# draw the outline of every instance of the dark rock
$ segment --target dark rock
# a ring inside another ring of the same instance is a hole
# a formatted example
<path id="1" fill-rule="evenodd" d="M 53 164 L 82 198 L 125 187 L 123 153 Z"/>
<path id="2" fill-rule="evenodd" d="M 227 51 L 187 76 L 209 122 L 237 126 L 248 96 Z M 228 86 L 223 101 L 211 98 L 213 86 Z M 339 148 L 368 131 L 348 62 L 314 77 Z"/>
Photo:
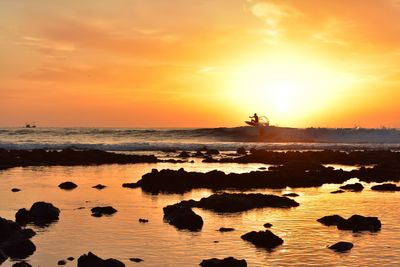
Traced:
<path id="1" fill-rule="evenodd" d="M 186 158 L 190 157 L 189 153 L 185 151 L 183 151 L 177 156 L 182 158 Z"/>
<path id="2" fill-rule="evenodd" d="M 239 147 L 241 148 L 238 148 L 236 152 L 238 153 L 236 154 L 243 155 L 247 154 L 246 149 L 243 147 Z"/>
<path id="3" fill-rule="evenodd" d="M 282 244 L 283 244 L 283 240 L 279 237 L 274 234 L 270 231 L 268 230 L 264 230 L 266 231 L 261 231 L 257 232 L 253 231 L 245 234 L 241 236 L 242 239 L 250 242 L 256 246 L 265 248 L 270 249 L 274 248 Z"/>
<path id="4" fill-rule="evenodd" d="M 139 217 L 139 222 L 142 223 L 147 223 L 150 221 L 148 219 L 140 218 Z"/>
<path id="5" fill-rule="evenodd" d="M 383 184 L 377 185 L 371 187 L 371 190 L 378 191 L 400 191 L 400 187 L 395 184 L 387 183 Z"/>
<path id="6" fill-rule="evenodd" d="M 94 186 L 91 188 L 99 189 L 97 190 L 101 190 L 105 188 L 106 188 L 106 186 L 101 184 L 98 184 Z"/>
<path id="7" fill-rule="evenodd" d="M 247 263 L 246 260 L 239 260 L 232 257 L 226 257 L 228 258 L 221 259 L 217 259 L 215 258 L 203 260 L 200 264 L 200 266 L 205 267 L 247 267 Z"/>
<path id="8" fill-rule="evenodd" d="M 333 194 L 343 193 L 346 191 L 342 190 L 336 190 L 329 193 Z"/>
<path id="9" fill-rule="evenodd" d="M 218 155 L 221 153 L 216 149 L 208 149 L 206 152 L 206 154 L 211 155 Z"/>
<path id="10" fill-rule="evenodd" d="M 300 196 L 296 193 L 286 193 L 284 194 L 283 195 L 283 196 L 290 197 L 295 197 Z"/>
<path id="11" fill-rule="evenodd" d="M 59 265 L 65 265 L 68 263 L 64 260 L 60 260 L 56 263 Z"/>
<path id="12" fill-rule="evenodd" d="M 79 257 L 77 262 L 77 266 L 80 267 L 125 267 L 125 264 L 117 260 L 110 258 L 112 259 L 105 259 L 107 260 L 102 259 L 94 254 L 90 252 L 87 254 L 85 254 Z"/>
<path id="13" fill-rule="evenodd" d="M 250 194 L 237 194 L 223 193 L 221 194 L 214 194 L 206 198 L 203 198 L 199 201 L 194 201 L 190 203 L 192 207 L 199 207 L 205 209 L 212 210 L 218 212 L 239 212 L 257 208 L 273 207 L 276 208 L 285 208 L 296 207 L 300 205 L 295 201 L 286 197 L 282 197 L 273 195 L 257 194 L 252 193 Z"/>
<path id="14" fill-rule="evenodd" d="M 74 259 L 74 257 L 68 257 L 67 260 L 69 261 L 73 261 Z"/>
<path id="15" fill-rule="evenodd" d="M 272 226 L 272 224 L 270 223 L 265 223 L 263 226 L 266 228 L 271 228 Z"/>
<path id="16" fill-rule="evenodd" d="M 349 184 L 342 186 L 340 186 L 340 189 L 346 190 L 350 190 L 356 192 L 362 191 L 364 187 L 363 186 L 363 185 L 359 183 L 355 183 L 353 184 Z"/>
<path id="17" fill-rule="evenodd" d="M 164 219 L 170 224 L 174 226 L 179 229 L 186 229 L 192 231 L 200 231 L 203 225 L 203 221 L 202 217 L 198 215 L 188 206 L 179 204 L 167 206 L 163 208 L 164 214 Z"/>
<path id="18" fill-rule="evenodd" d="M 200 151 L 195 151 L 197 152 L 193 155 L 196 157 L 204 157 L 204 154 Z"/>
<path id="19" fill-rule="evenodd" d="M 91 209 L 92 214 L 93 212 L 92 216 L 96 217 L 100 217 L 102 216 L 97 216 L 98 214 L 103 215 L 111 215 L 117 212 L 117 210 L 111 206 L 106 206 L 102 207 L 95 207 Z"/>
<path id="20" fill-rule="evenodd" d="M 24 261 L 21 262 L 15 263 L 14 262 L 13 267 L 32 267 L 30 264 Z"/>
<path id="21" fill-rule="evenodd" d="M 233 228 L 229 228 L 221 227 L 221 229 L 220 227 L 218 231 L 223 232 L 228 232 L 236 230 Z"/>
<path id="22" fill-rule="evenodd" d="M 329 249 L 331 249 L 337 252 L 344 252 L 352 249 L 353 248 L 353 244 L 349 242 L 339 242 L 333 245 L 329 246 Z"/>
<path id="23" fill-rule="evenodd" d="M 122 187 L 129 188 L 137 188 L 141 186 L 137 183 L 124 183 L 123 182 Z"/>
<path id="24" fill-rule="evenodd" d="M 9 258 L 8 257 L 1 248 L 0 251 L 0 265 L 5 261 Z"/>
<path id="25" fill-rule="evenodd" d="M 144 260 L 140 258 L 130 258 L 129 260 L 133 262 L 141 262 Z"/>
<path id="26" fill-rule="evenodd" d="M 65 190 L 71 190 L 76 188 L 77 186 L 76 184 L 70 181 L 66 181 L 68 182 L 64 182 L 60 184 L 59 185 L 58 187 Z"/>
<path id="27" fill-rule="evenodd" d="M 328 216 L 325 216 L 317 220 L 319 222 L 325 225 L 329 226 L 333 225 L 337 225 L 344 222 L 345 220 L 344 218 L 338 215 L 332 215 Z"/>
<path id="28" fill-rule="evenodd" d="M 102 217 L 103 215 L 103 214 L 96 212 L 94 213 L 92 213 L 91 216 L 96 217 Z"/>
<path id="29" fill-rule="evenodd" d="M 368 231 L 375 232 L 380 230 L 381 228 L 381 224 L 380 220 L 376 217 L 366 217 L 359 215 L 353 215 L 348 219 L 337 224 L 337 228 L 341 230 L 352 230 L 353 232 L 364 231 Z"/>
<path id="30" fill-rule="evenodd" d="M 50 203 L 44 202 L 35 202 L 29 210 L 23 209 L 18 210 L 15 216 L 17 223 L 24 225 L 30 222 L 40 226 L 44 226 L 58 220 L 60 211 L 57 207 L 54 206 Z"/>
<path id="31" fill-rule="evenodd" d="M 22 191 L 18 188 L 12 188 L 11 191 L 14 192 L 19 192 Z"/>

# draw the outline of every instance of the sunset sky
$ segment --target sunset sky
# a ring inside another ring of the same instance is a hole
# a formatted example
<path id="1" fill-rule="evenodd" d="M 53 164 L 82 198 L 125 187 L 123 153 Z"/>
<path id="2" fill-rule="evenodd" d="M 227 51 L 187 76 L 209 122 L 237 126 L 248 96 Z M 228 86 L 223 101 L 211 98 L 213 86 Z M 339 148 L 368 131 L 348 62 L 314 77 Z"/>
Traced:
<path id="1" fill-rule="evenodd" d="M 400 127 L 400 0 L 394 0 L 199 0 L 105 0 L 65 1 L 43 0 L 30 1 L 2 0 L 0 6 L 0 126 L 20 126 L 32 120 L 41 126 L 175 127 L 198 127 L 239 126 L 254 112 L 268 116 L 273 124 L 282 126 L 303 127 L 317 126 L 324 127 Z"/>

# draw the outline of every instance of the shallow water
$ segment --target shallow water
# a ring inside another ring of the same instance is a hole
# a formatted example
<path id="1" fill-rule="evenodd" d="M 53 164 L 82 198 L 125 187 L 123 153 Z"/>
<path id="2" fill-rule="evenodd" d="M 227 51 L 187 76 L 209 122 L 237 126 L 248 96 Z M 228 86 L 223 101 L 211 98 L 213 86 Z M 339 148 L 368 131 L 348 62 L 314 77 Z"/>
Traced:
<path id="1" fill-rule="evenodd" d="M 400 235 L 399 214 L 400 192 L 392 193 L 372 192 L 367 184 L 363 192 L 357 193 L 329 194 L 340 185 L 326 185 L 320 188 L 306 188 L 279 190 L 256 190 L 259 192 L 280 194 L 293 191 L 301 195 L 295 199 L 301 206 L 291 209 L 259 209 L 237 214 L 223 215 L 195 208 L 195 212 L 202 216 L 205 223 L 201 232 L 180 231 L 163 221 L 162 207 L 186 199 L 199 199 L 213 193 L 208 190 L 197 190 L 181 195 L 147 195 L 139 189 L 128 189 L 120 187 L 123 182 L 134 182 L 153 168 L 161 169 L 165 168 L 178 169 L 183 167 L 187 170 L 205 171 L 217 169 L 227 172 L 247 172 L 268 165 L 256 164 L 206 164 L 197 162 L 176 165 L 164 163 L 159 164 L 110 165 L 83 167 L 36 167 L 16 168 L 0 171 L 0 216 L 13 220 L 15 212 L 22 207 L 28 208 L 36 201 L 48 201 L 61 209 L 60 220 L 47 228 L 40 229 L 33 227 L 39 233 L 32 239 L 38 250 L 27 260 L 34 266 L 57 266 L 57 261 L 72 256 L 77 258 L 84 253 L 91 251 L 103 258 L 112 257 L 122 261 L 128 266 L 198 266 L 202 259 L 216 257 L 220 258 L 230 256 L 247 259 L 248 266 L 395 266 L 400 264 Z M 354 233 L 325 226 L 315 221 L 321 216 L 336 214 L 346 217 L 356 214 L 368 216 L 378 216 L 382 223 L 382 230 L 377 233 Z M 284 244 L 271 252 L 258 248 L 240 239 L 241 234 L 254 230 L 263 230 L 266 222 L 272 223 L 272 231 L 284 239 Z M 91 216 L 90 208 L 99 205 L 111 205 L 119 211 L 111 217 L 95 218 Z M 325 247 L 339 241 L 351 241 L 355 247 L 348 253 L 338 254 Z M 56 185 L 69 179 L 79 185 L 77 189 L 70 191 L 60 190 Z M 215 231 L 221 227 L 234 227 L 236 231 L 225 233 Z M 100 191 L 90 187 L 100 183 L 109 186 Z M 145 260 L 140 263 L 128 262 L 130 257 L 138 257 Z M 148 218 L 150 223 L 142 224 L 138 223 L 139 218 Z M 21 192 L 13 193 L 9 190 L 14 187 L 22 188 Z M 7 261 L 1 266 L 11 266 L 13 262 Z M 66 265 L 77 266 L 75 261 Z"/>

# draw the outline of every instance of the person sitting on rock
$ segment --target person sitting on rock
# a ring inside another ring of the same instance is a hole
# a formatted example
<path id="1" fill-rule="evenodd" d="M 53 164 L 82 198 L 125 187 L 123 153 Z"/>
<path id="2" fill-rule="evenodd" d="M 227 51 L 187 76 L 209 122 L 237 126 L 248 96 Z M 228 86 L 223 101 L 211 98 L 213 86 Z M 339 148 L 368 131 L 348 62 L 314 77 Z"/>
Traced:
<path id="1" fill-rule="evenodd" d="M 257 114 L 255 112 L 253 116 L 249 116 L 250 119 L 251 117 L 251 122 L 255 123 L 256 124 L 260 123 L 259 122 L 259 118 Z"/>

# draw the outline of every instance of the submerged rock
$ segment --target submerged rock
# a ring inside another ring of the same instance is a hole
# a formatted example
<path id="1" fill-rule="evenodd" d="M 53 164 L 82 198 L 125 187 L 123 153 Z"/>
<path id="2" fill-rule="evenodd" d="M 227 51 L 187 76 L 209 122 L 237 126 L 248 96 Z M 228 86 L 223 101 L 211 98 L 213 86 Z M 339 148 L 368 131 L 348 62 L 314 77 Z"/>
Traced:
<path id="1" fill-rule="evenodd" d="M 76 184 L 70 181 L 66 181 L 68 182 L 64 182 L 60 184 L 59 185 L 58 187 L 65 190 L 71 190 L 76 188 L 77 186 Z"/>
<path id="2" fill-rule="evenodd" d="M 143 259 L 139 258 L 130 258 L 129 260 L 133 262 L 137 262 L 138 263 L 144 261 Z"/>
<path id="3" fill-rule="evenodd" d="M 12 188 L 11 191 L 14 192 L 19 192 L 22 190 L 18 188 Z"/>
<path id="4" fill-rule="evenodd" d="M 343 193 L 346 191 L 342 190 L 336 190 L 329 193 L 333 194 Z"/>
<path id="5" fill-rule="evenodd" d="M 238 148 L 236 152 L 238 153 L 236 154 L 243 155 L 247 154 L 247 152 L 245 148 L 243 147 L 239 147 L 241 148 Z"/>
<path id="6" fill-rule="evenodd" d="M 58 220 L 59 218 L 60 211 L 57 207 L 53 206 L 53 204 L 45 202 L 35 202 L 29 210 L 24 209 L 19 209 L 15 216 L 17 223 L 24 225 L 31 222 L 35 224 L 40 226 L 44 226 Z"/>
<path id="7" fill-rule="evenodd" d="M 202 217 L 198 215 L 194 212 L 192 210 L 189 206 L 178 204 L 167 206 L 163 208 L 164 214 L 164 219 L 170 224 L 174 226 L 179 229 L 186 229 L 192 231 L 197 231 L 201 230 L 203 225 L 203 221 Z"/>
<path id="8" fill-rule="evenodd" d="M 247 267 L 247 263 L 245 259 L 239 260 L 232 257 L 226 257 L 228 258 L 220 259 L 215 258 L 203 260 L 200 264 L 200 266 L 205 267 Z"/>
<path id="9" fill-rule="evenodd" d="M 329 249 L 333 250 L 337 252 L 344 252 L 352 249 L 353 248 L 353 244 L 349 242 L 345 242 L 341 241 L 343 242 L 339 242 L 333 245 L 329 246 Z"/>
<path id="10" fill-rule="evenodd" d="M 92 188 L 96 189 L 101 190 L 105 188 L 106 188 L 106 186 L 101 184 L 98 184 L 92 187 Z"/>
<path id="11" fill-rule="evenodd" d="M 137 183 L 124 183 L 123 182 L 122 187 L 127 188 L 137 188 L 141 186 Z"/>
<path id="12" fill-rule="evenodd" d="M 125 264 L 115 259 L 109 258 L 111 259 L 105 259 L 107 260 L 102 259 L 91 252 L 87 253 L 89 254 L 85 254 L 79 257 L 77 262 L 77 266 L 80 267 L 125 267 Z"/>
<path id="13" fill-rule="evenodd" d="M 266 228 L 271 228 L 272 226 L 272 224 L 270 223 L 265 223 L 263 226 Z"/>
<path id="14" fill-rule="evenodd" d="M 60 260 L 56 263 L 59 265 L 65 265 L 68 263 L 64 260 Z"/>
<path id="15" fill-rule="evenodd" d="M 325 216 L 319 219 L 317 219 L 317 221 L 323 224 L 328 226 L 337 225 L 344 222 L 345 220 L 344 218 L 338 215 L 332 215 L 328 216 Z"/>
<path id="16" fill-rule="evenodd" d="M 264 230 L 266 231 L 258 231 L 260 232 L 253 231 L 245 234 L 241 236 L 242 239 L 250 242 L 256 246 L 259 247 L 267 248 L 268 249 L 272 249 L 284 243 L 284 240 L 277 236 L 270 231 L 268 230 Z"/>
<path id="17" fill-rule="evenodd" d="M 140 218 L 139 217 L 139 222 L 142 223 L 147 223 L 150 221 L 148 219 Z"/>
<path id="18" fill-rule="evenodd" d="M 233 228 L 228 228 L 222 227 L 218 229 L 218 231 L 223 232 L 230 232 L 236 230 Z"/>
<path id="19" fill-rule="evenodd" d="M 354 215 L 342 222 L 337 225 L 337 228 L 341 230 L 352 230 L 353 232 L 364 231 L 368 231 L 375 232 L 380 230 L 381 228 L 381 224 L 380 220 L 376 217 L 367 217 L 359 215 Z"/>
<path id="20" fill-rule="evenodd" d="M 296 197 L 300 196 L 296 193 L 286 193 L 284 194 L 283 195 L 283 196 L 290 197 Z"/>
<path id="21" fill-rule="evenodd" d="M 397 184 L 386 183 L 384 184 L 376 185 L 371 187 L 371 190 L 378 191 L 400 191 L 400 186 L 395 185 Z"/>
<path id="22" fill-rule="evenodd" d="M 117 212 L 117 210 L 111 206 L 106 206 L 102 207 L 95 207 L 91 209 L 92 215 L 92 216 L 97 217 L 101 217 L 103 215 L 111 215 Z"/>
<path id="23" fill-rule="evenodd" d="M 353 184 L 349 184 L 342 186 L 340 186 L 340 189 L 346 190 L 350 190 L 354 192 L 358 192 L 363 190 L 364 188 L 365 187 L 361 184 L 359 183 L 355 183 Z"/>

